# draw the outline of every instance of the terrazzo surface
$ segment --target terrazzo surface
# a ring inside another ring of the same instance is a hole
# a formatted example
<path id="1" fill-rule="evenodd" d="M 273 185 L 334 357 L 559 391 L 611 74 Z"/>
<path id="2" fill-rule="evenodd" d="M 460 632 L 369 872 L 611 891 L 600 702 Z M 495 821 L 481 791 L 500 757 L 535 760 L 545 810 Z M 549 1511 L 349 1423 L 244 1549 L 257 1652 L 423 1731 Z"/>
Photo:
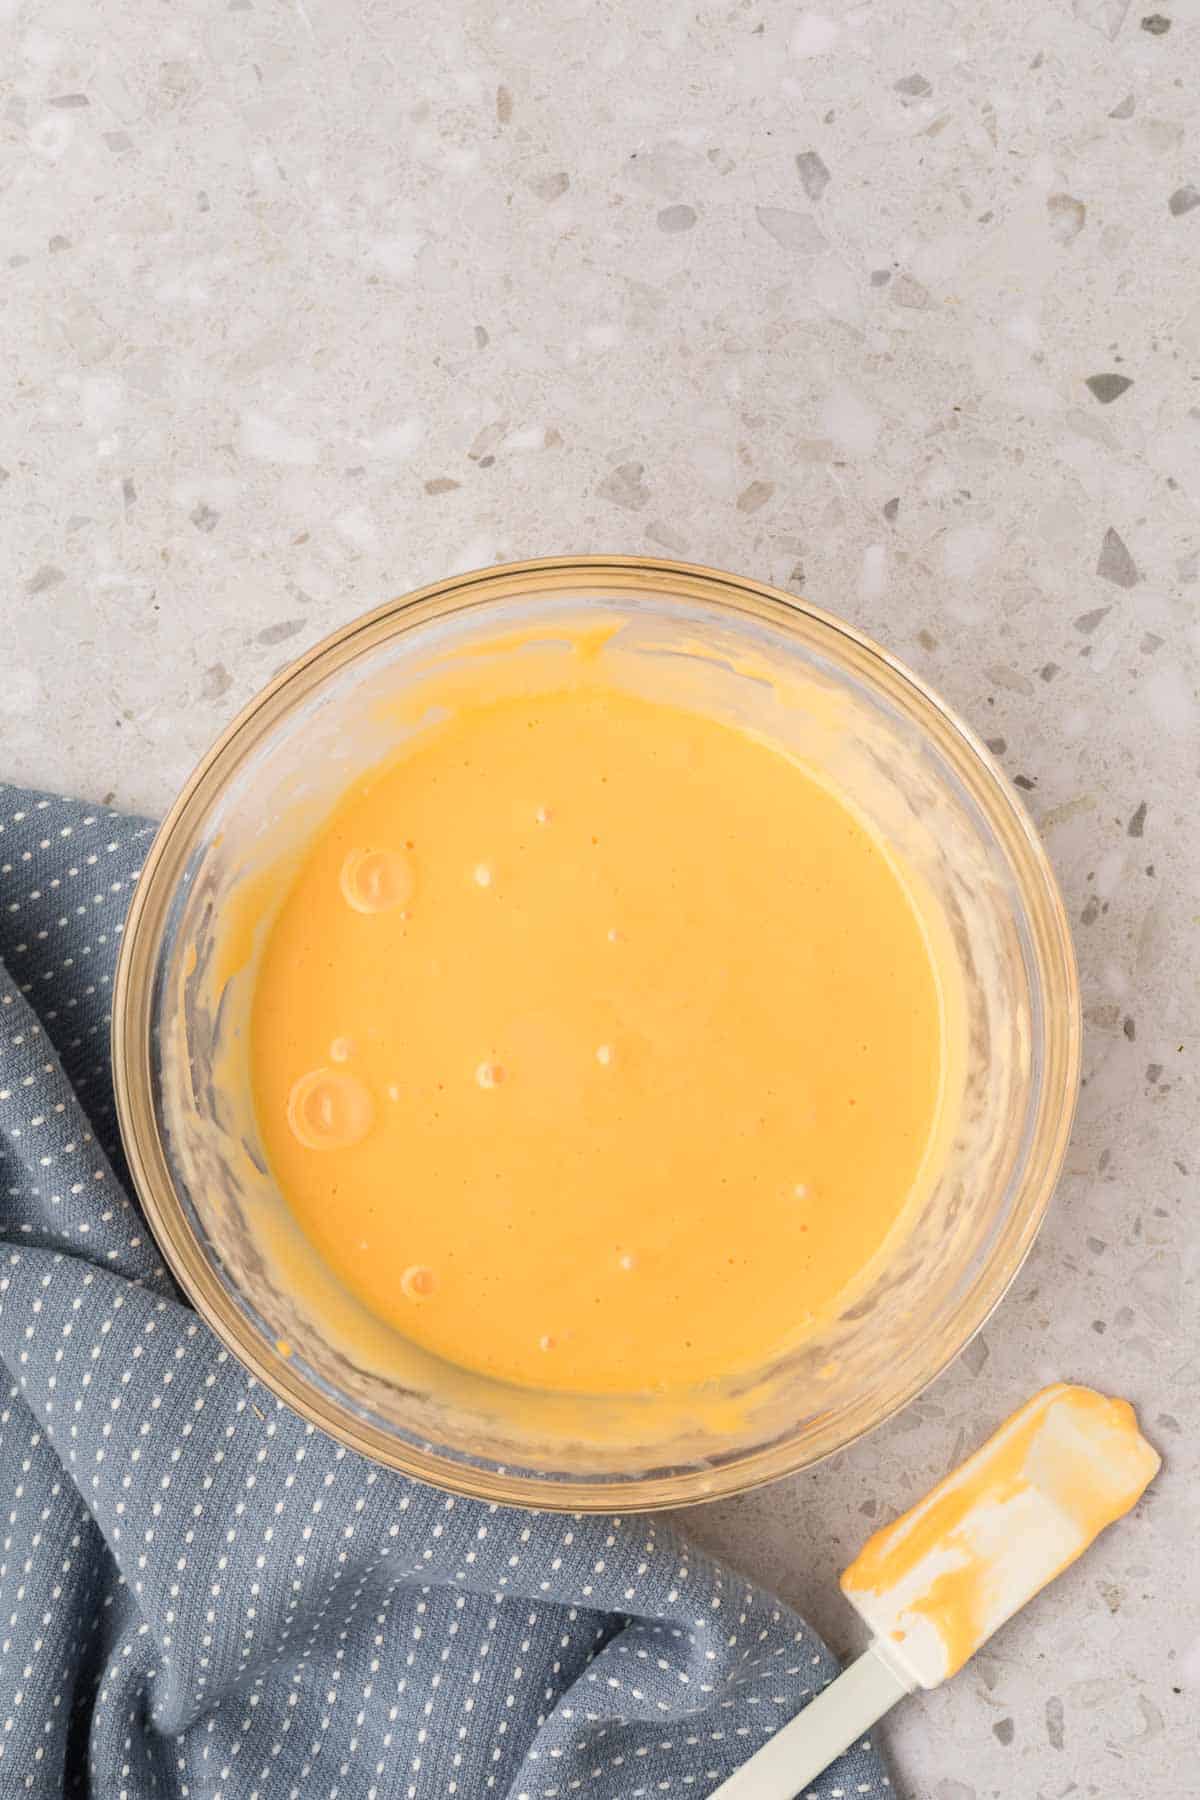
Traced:
<path id="1" fill-rule="evenodd" d="M 5 777 L 160 812 L 212 735 L 286 659 L 383 596 L 493 560 L 572 550 L 644 551 L 726 566 L 804 593 L 885 641 L 974 723 L 1019 786 L 1055 861 L 1077 937 L 1087 1024 L 1084 1091 L 1066 1173 L 1040 1242 L 999 1312 L 956 1364 L 896 1421 L 815 1472 L 689 1518 L 694 1534 L 773 1583 L 844 1651 L 857 1643 L 835 1577 L 867 1531 L 917 1495 L 1032 1389 L 1063 1376 L 1129 1394 L 1168 1466 L 1136 1514 L 1000 1636 L 952 1686 L 906 1704 L 890 1732 L 902 1790 L 915 1800 L 1193 1795 L 1200 1682 L 1197 1242 L 1197 607 L 1200 591 L 1200 0 L 1142 12 L 1121 0 L 846 5 L 496 4 L 240 0 L 148 10 L 128 0 L 3 4 L 0 115 L 3 406 L 0 413 L 0 771 Z"/>

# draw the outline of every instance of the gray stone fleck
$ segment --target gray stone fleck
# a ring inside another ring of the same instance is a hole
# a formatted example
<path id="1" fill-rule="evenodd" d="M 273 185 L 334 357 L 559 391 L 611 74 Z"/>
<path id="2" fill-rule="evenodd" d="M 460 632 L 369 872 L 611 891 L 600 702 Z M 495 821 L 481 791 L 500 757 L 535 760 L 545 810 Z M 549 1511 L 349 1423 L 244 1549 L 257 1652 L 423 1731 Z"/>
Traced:
<path id="1" fill-rule="evenodd" d="M 1064 1706 L 1061 1697 L 1054 1695 L 1047 1699 L 1045 1709 L 1045 1719 L 1047 1739 L 1053 1749 L 1062 1751 L 1064 1744 Z"/>
<path id="2" fill-rule="evenodd" d="M 883 515 L 888 521 L 894 523 L 898 515 L 900 505 L 900 501 L 899 497 L 894 497 L 885 503 L 882 509 Z"/>
<path id="3" fill-rule="evenodd" d="M 975 1378 L 981 1373 L 990 1356 L 990 1350 L 986 1340 L 982 1335 L 977 1335 L 962 1351 L 962 1361 Z"/>
<path id="4" fill-rule="evenodd" d="M 1108 113 L 1109 118 L 1121 120 L 1130 118 L 1134 113 L 1136 105 L 1135 93 L 1131 92 Z"/>
<path id="5" fill-rule="evenodd" d="M 220 515 L 205 502 L 200 501 L 189 516 L 194 526 L 203 533 L 211 533 Z"/>
<path id="6" fill-rule="evenodd" d="M 63 582 L 66 578 L 65 573 L 62 569 L 50 564 L 45 564 L 40 567 L 26 584 L 26 592 L 32 595 L 48 591 Z"/>
<path id="7" fill-rule="evenodd" d="M 647 542 L 668 550 L 672 555 L 686 557 L 694 546 L 676 530 L 660 521 L 651 520 L 647 522 L 645 535 Z"/>
<path id="8" fill-rule="evenodd" d="M 505 85 L 499 85 L 496 90 L 495 105 L 497 122 L 502 126 L 507 125 L 511 119 L 513 110 L 513 102 L 510 90 Z"/>
<path id="9" fill-rule="evenodd" d="M 1165 640 L 1155 632 L 1145 632 L 1140 642 L 1139 648 L 1141 653 L 1145 655 L 1153 655 L 1162 645 Z"/>
<path id="10" fill-rule="evenodd" d="M 796 166 L 802 186 L 807 197 L 811 202 L 816 203 L 820 201 L 831 179 L 830 173 L 821 156 L 814 149 L 796 154 Z"/>
<path id="11" fill-rule="evenodd" d="M 178 57 L 163 62 L 159 65 L 157 89 L 166 106 L 173 108 L 192 97 L 198 88 L 197 70 L 188 58 Z"/>
<path id="12" fill-rule="evenodd" d="M 1194 185 L 1187 184 L 1174 191 L 1168 201 L 1169 211 L 1175 217 L 1181 216 L 1200 206 L 1200 193 Z"/>
<path id="13" fill-rule="evenodd" d="M 891 296 L 895 304 L 912 309 L 924 309 L 930 306 L 931 298 L 927 289 L 913 277 L 904 272 L 900 272 L 892 283 Z"/>
<path id="14" fill-rule="evenodd" d="M 770 500 L 775 490 L 775 483 L 763 480 L 753 480 L 739 495 L 736 503 L 738 512 L 748 514 L 756 512 Z"/>
<path id="15" fill-rule="evenodd" d="M 677 233 L 687 231 L 693 228 L 697 222 L 697 211 L 688 204 L 675 204 L 662 209 L 657 216 L 657 222 L 659 229 L 666 233 Z"/>
<path id="16" fill-rule="evenodd" d="M 955 1437 L 945 1464 L 945 1472 L 949 1473 L 959 1466 L 964 1456 L 967 1446 L 967 1432 L 965 1427 L 960 1426 L 956 1432 Z"/>
<path id="17" fill-rule="evenodd" d="M 1051 682 L 1060 671 L 1060 666 L 1053 662 L 1047 662 L 1039 671 L 1040 679 L 1044 682 Z"/>
<path id="18" fill-rule="evenodd" d="M 1116 40 L 1130 6 L 1130 0 L 1072 0 L 1072 9 L 1075 17 L 1086 23 L 1111 40 Z"/>
<path id="19" fill-rule="evenodd" d="M 11 477 L 10 471 L 0 466 L 0 486 L 7 482 Z"/>
<path id="20" fill-rule="evenodd" d="M 651 497 L 650 492 L 643 482 L 644 466 L 641 462 L 628 462 L 617 466 L 597 487 L 599 496 L 627 510 L 640 510 L 648 504 Z"/>
<path id="21" fill-rule="evenodd" d="M 528 185 L 533 193 L 545 202 L 552 203 L 561 197 L 570 187 L 570 176 L 564 171 L 558 171 L 531 179 Z"/>
<path id="22" fill-rule="evenodd" d="M 1030 679 L 1008 665 L 994 664 L 986 667 L 984 672 L 990 682 L 999 687 L 1026 697 L 1031 697 L 1035 690 Z"/>
<path id="23" fill-rule="evenodd" d="M 1007 1746 L 1012 1743 L 1015 1733 L 1015 1725 L 1011 1717 L 1006 1717 L 995 1722 L 992 1727 L 993 1733 L 1000 1744 Z"/>
<path id="24" fill-rule="evenodd" d="M 1126 1678 L 1104 1677 L 1093 1677 L 1073 1684 L 1069 1691 L 1073 1701 L 1090 1711 L 1100 1706 L 1111 1706 L 1126 1693 Z"/>
<path id="25" fill-rule="evenodd" d="M 875 1518 L 878 1508 L 878 1500 L 872 1497 L 862 1502 L 858 1509 L 860 1514 L 868 1518 Z"/>
<path id="26" fill-rule="evenodd" d="M 1110 527 L 1105 534 L 1097 565 L 1097 575 L 1120 587 L 1128 589 L 1134 587 L 1140 579 L 1138 570 L 1124 542 L 1116 531 Z"/>
<path id="27" fill-rule="evenodd" d="M 1163 1065 L 1153 1062 L 1146 1065 L 1145 1078 L 1152 1085 L 1156 1085 L 1160 1078 L 1163 1072 Z"/>
<path id="28" fill-rule="evenodd" d="M 1131 838 L 1142 838 L 1148 813 L 1148 804 L 1144 799 L 1139 804 L 1129 819 L 1127 827 L 1127 835 Z"/>
<path id="29" fill-rule="evenodd" d="M 197 193 L 196 202 L 198 212 L 203 213 L 207 213 L 211 208 L 211 203 L 208 194 L 202 190 Z"/>
<path id="30" fill-rule="evenodd" d="M 1141 29 L 1151 35 L 1156 36 L 1162 36 L 1167 34 L 1171 28 L 1172 20 L 1161 14 L 1157 13 L 1145 16 L 1141 20 Z"/>
<path id="31" fill-rule="evenodd" d="M 872 270 L 869 277 L 870 285 L 877 288 L 885 286 L 892 280 L 892 271 L 887 269 Z"/>
<path id="32" fill-rule="evenodd" d="M 109 149 L 115 153 L 123 153 L 133 149 L 133 140 L 125 130 L 117 130 L 103 133 L 104 140 Z"/>
<path id="33" fill-rule="evenodd" d="M 1172 156 L 1185 141 L 1185 126 L 1177 120 L 1148 117 L 1139 122 L 1139 133 L 1147 148 L 1155 155 Z"/>
<path id="34" fill-rule="evenodd" d="M 205 669 L 201 689 L 202 698 L 210 700 L 218 699 L 228 691 L 232 684 L 232 677 L 224 665 L 218 662 Z"/>
<path id="35" fill-rule="evenodd" d="M 71 240 L 63 235 L 55 234 L 48 239 L 48 251 L 53 255 L 71 248 Z"/>
<path id="36" fill-rule="evenodd" d="M 509 421 L 506 417 L 492 421 L 478 432 L 467 453 L 468 459 L 482 464 L 495 450 L 501 442 L 509 429 Z"/>
<path id="37" fill-rule="evenodd" d="M 897 80 L 893 85 L 895 91 L 909 99 L 922 98 L 929 95 L 932 91 L 931 83 L 919 72 Z"/>
<path id="38" fill-rule="evenodd" d="M 1004 755 L 1007 749 L 1007 741 L 1002 737 L 997 736 L 986 740 L 987 747 L 994 755 L 999 756 Z"/>
<path id="39" fill-rule="evenodd" d="M 1089 611 L 1077 617 L 1074 622 L 1075 629 L 1085 635 L 1092 635 L 1111 610 L 1110 606 L 1103 606 Z"/>
<path id="40" fill-rule="evenodd" d="M 1022 773 L 1019 773 L 1013 776 L 1014 785 L 1026 792 L 1031 792 L 1036 788 L 1037 784 L 1036 778 L 1032 778 Z"/>
<path id="41" fill-rule="evenodd" d="M 1083 202 L 1068 194 L 1058 193 L 1048 196 L 1046 204 L 1051 235 L 1060 245 L 1069 245 L 1082 232 L 1086 219 L 1086 208 Z"/>
<path id="42" fill-rule="evenodd" d="M 935 635 L 923 627 L 917 634 L 917 640 L 923 648 L 930 652 L 935 651 L 938 647 L 938 640 Z"/>
<path id="43" fill-rule="evenodd" d="M 1136 1021 L 1132 1016 L 1128 1015 L 1123 1019 L 1123 1033 L 1126 1039 L 1131 1042 L 1136 1041 Z"/>
<path id="44" fill-rule="evenodd" d="M 1091 926 L 1100 915 L 1100 902 L 1096 895 L 1091 895 L 1080 913 L 1080 923 L 1085 926 Z"/>
<path id="45" fill-rule="evenodd" d="M 52 97 L 47 103 L 52 107 L 63 109 L 76 109 L 89 107 L 90 103 L 88 96 L 78 92 L 74 92 Z"/>
<path id="46" fill-rule="evenodd" d="M 1079 407 L 1072 407 L 1067 414 L 1065 422 L 1072 431 L 1097 443 L 1110 450 L 1119 450 L 1120 441 L 1110 426 L 1096 416 L 1092 410 Z"/>
<path id="47" fill-rule="evenodd" d="M 424 483 L 424 490 L 428 495 L 435 496 L 459 489 L 461 485 L 459 481 L 446 477 L 439 477 L 428 480 Z"/>
<path id="48" fill-rule="evenodd" d="M 1115 1615 L 1119 1612 L 1124 1597 L 1124 1592 L 1121 1587 L 1114 1583 L 1101 1580 L 1096 1583 L 1097 1588 L 1110 1612 Z"/>
<path id="49" fill-rule="evenodd" d="M 264 646 L 273 646 L 292 638 L 304 628 L 305 621 L 301 618 L 282 621 L 267 627 L 256 634 L 255 642 Z"/>
<path id="50" fill-rule="evenodd" d="M 1115 373 L 1101 373 L 1086 379 L 1086 385 L 1097 400 L 1104 405 L 1110 404 L 1130 389 L 1133 383 L 1131 378 Z"/>
<path id="51" fill-rule="evenodd" d="M 123 504 L 127 510 L 137 502 L 137 491 L 134 481 L 129 477 L 124 477 L 122 483 Z"/>
<path id="52" fill-rule="evenodd" d="M 758 222 L 771 238 L 785 248 L 809 256 L 820 254 L 827 246 L 827 240 L 812 215 L 775 207 L 758 207 L 755 212 Z"/>
<path id="53" fill-rule="evenodd" d="M 1182 1429 L 1179 1421 L 1173 1414 L 1163 1412 L 1156 1416 L 1155 1423 L 1159 1428 L 1178 1435 Z"/>
<path id="54" fill-rule="evenodd" d="M 1085 1240 L 1088 1249 L 1095 1255 L 1103 1255 L 1107 1248 L 1107 1244 L 1105 1240 L 1095 1236 L 1089 1235 Z"/>
<path id="55" fill-rule="evenodd" d="M 1200 548 L 1180 558 L 1177 563 L 1177 572 L 1179 580 L 1184 583 L 1189 584 L 1196 582 L 1200 575 Z"/>

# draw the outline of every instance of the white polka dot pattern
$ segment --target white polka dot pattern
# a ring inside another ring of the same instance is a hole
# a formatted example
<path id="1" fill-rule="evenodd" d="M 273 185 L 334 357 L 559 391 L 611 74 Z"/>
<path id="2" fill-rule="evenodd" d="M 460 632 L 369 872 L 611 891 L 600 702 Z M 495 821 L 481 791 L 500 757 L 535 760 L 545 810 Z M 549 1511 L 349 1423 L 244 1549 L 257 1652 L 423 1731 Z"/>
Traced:
<path id="1" fill-rule="evenodd" d="M 368 1464 L 306 1425 L 249 1377 L 178 1298 L 126 1189 L 115 1124 L 108 1053 L 109 994 L 122 918 L 153 827 L 66 800 L 0 788 L 0 1792 L 100 1793 L 115 1800 L 423 1800 L 564 1800 L 707 1794 L 833 1676 L 835 1662 L 798 1618 L 652 1521 L 521 1514 L 449 1497 Z M 814 1797 L 885 1796 L 890 1788 L 873 1747 L 862 1743 L 809 1791 Z"/>

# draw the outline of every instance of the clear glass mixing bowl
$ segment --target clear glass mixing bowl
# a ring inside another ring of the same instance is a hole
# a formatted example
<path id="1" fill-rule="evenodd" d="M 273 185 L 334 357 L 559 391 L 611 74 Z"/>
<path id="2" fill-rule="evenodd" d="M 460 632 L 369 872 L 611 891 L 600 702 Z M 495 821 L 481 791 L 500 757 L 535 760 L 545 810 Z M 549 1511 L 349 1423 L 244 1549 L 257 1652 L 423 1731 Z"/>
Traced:
<path id="1" fill-rule="evenodd" d="M 906 668 L 840 621 L 775 589 L 700 567 L 635 558 L 547 559 L 462 575 L 380 607 L 312 649 L 251 702 L 197 768 L 160 830 L 137 887 L 126 927 L 114 995 L 113 1060 L 122 1129 L 135 1186 L 162 1251 L 195 1308 L 239 1359 L 299 1414 L 365 1455 L 447 1488 L 522 1507 L 625 1510 L 675 1505 L 730 1493 L 810 1465 L 889 1417 L 947 1365 L 995 1307 L 1033 1242 L 1064 1154 L 1078 1085 L 1079 997 L 1068 928 L 1050 867 L 1020 802 L 976 738 Z M 256 869 L 293 851 L 353 778 L 388 748 L 387 702 L 439 659 L 473 653 L 508 627 L 525 641 L 553 641 L 556 621 L 583 616 L 613 623 L 652 696 L 667 659 L 699 657 L 724 706 L 820 761 L 926 885 L 945 919 L 965 1005 L 965 1073 L 951 1143 L 913 1228 L 870 1286 L 834 1324 L 777 1362 L 694 1408 L 653 1395 L 622 1403 L 530 1393 L 441 1365 L 376 1322 L 355 1336 L 338 1328 L 359 1304 L 327 1282 L 327 1306 L 296 1300 L 287 1259 L 303 1253 L 258 1147 L 246 1081 L 237 982 L 220 980 L 222 930 Z"/>

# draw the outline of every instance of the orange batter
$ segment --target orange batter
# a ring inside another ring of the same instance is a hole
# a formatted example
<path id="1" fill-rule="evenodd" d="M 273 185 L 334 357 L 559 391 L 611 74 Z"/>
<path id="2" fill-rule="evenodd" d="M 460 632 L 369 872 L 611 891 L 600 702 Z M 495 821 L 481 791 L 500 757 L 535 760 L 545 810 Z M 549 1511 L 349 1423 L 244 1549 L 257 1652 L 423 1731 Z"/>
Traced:
<path id="1" fill-rule="evenodd" d="M 854 813 L 797 761 L 733 724 L 595 682 L 534 694 L 491 692 L 483 674 L 476 690 L 351 789 L 314 839 L 264 943 L 252 1007 L 251 1056 L 260 1131 L 279 1189 L 322 1258 L 374 1313 L 453 1363 L 528 1386 L 614 1395 L 684 1387 L 762 1367 L 830 1311 L 901 1219 L 936 1121 L 945 1052 L 938 981 L 918 914 L 896 865 Z"/>

